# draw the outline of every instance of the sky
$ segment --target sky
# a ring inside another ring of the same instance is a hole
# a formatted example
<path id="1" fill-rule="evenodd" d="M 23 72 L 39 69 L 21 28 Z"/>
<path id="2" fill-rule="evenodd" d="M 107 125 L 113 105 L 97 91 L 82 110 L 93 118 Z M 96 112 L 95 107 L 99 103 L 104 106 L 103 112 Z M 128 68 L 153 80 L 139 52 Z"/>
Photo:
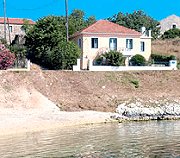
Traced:
<path id="1" fill-rule="evenodd" d="M 157 20 L 160 20 L 170 15 L 174 14 L 180 16 L 180 0 L 68 0 L 69 10 L 69 14 L 75 9 L 79 9 L 84 11 L 86 16 L 87 17 L 91 16 L 95 16 L 97 20 L 101 19 L 105 19 L 114 15 L 118 13 L 118 12 L 127 13 L 132 13 L 133 11 L 140 10 L 144 11 L 146 14 L 152 17 Z M 62 16 L 60 15 L 65 15 L 65 0 L 6 0 L 7 12 L 6 10 L 7 17 L 18 18 L 25 18 L 32 19 L 35 21 L 45 16 L 51 15 Z M 0 0 L 1 1 L 0 6 L 0 16 L 2 17 L 4 16 L 3 11 L 3 0 Z"/>

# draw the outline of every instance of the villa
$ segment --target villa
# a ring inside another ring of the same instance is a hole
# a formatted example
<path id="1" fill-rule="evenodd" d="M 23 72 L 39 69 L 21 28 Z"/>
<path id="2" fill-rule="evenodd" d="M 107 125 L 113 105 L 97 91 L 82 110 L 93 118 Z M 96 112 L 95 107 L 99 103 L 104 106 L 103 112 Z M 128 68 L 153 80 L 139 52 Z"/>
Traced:
<path id="1" fill-rule="evenodd" d="M 7 18 L 6 21 L 6 39 L 8 43 L 10 43 L 16 38 L 14 37 L 20 36 L 24 36 L 25 34 L 25 32 L 23 28 L 21 27 L 24 25 L 25 21 L 25 19 L 19 18 Z M 2 17 L 0 17 L 0 38 L 4 38 L 4 18 Z M 28 24 L 32 25 L 36 23 L 30 19 L 27 19 Z"/>
<path id="2" fill-rule="evenodd" d="M 131 57 L 137 54 L 144 56 L 146 60 L 148 60 L 151 54 L 151 30 L 147 31 L 145 27 L 142 27 L 141 33 L 136 31 L 105 20 L 100 20 L 86 28 L 76 33 L 69 38 L 74 41 L 78 44 L 78 45 L 82 52 L 81 61 L 81 69 L 88 69 L 88 61 L 91 60 L 93 61 L 96 57 L 111 50 L 115 50 L 121 52 L 126 58 L 126 65 L 128 65 L 128 62 Z"/>

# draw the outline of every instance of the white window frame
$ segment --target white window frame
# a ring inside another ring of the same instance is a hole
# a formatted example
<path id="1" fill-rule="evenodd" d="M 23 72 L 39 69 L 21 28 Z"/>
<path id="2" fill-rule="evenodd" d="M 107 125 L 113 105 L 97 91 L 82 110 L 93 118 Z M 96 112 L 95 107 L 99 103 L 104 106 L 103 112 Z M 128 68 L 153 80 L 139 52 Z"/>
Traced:
<path id="1" fill-rule="evenodd" d="M 109 48 L 111 51 L 110 44 L 110 39 L 116 39 L 116 49 L 112 50 L 113 51 L 117 51 L 118 45 L 118 38 L 116 37 L 110 37 L 109 40 Z"/>
<path id="2" fill-rule="evenodd" d="M 10 32 L 13 32 L 13 26 L 9 26 L 8 29 Z"/>
<path id="3" fill-rule="evenodd" d="M 126 48 L 129 49 L 133 49 L 133 39 L 129 38 L 127 38 L 126 41 Z"/>
<path id="4" fill-rule="evenodd" d="M 99 39 L 96 37 L 92 37 L 91 40 L 91 48 L 94 49 L 98 49 L 99 45 Z M 93 42 L 93 39 L 97 39 L 97 47 L 95 43 L 93 45 L 94 40 Z"/>

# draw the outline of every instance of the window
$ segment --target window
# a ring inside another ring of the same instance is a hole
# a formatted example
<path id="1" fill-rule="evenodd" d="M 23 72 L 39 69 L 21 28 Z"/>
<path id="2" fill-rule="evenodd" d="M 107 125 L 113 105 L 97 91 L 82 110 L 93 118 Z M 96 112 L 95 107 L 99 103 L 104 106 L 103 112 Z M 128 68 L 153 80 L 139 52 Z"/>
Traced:
<path id="1" fill-rule="evenodd" d="M 12 26 L 9 26 L 9 31 L 12 32 Z"/>
<path id="2" fill-rule="evenodd" d="M 109 46 L 110 50 L 117 50 L 117 38 L 110 38 L 109 41 Z"/>
<path id="3" fill-rule="evenodd" d="M 133 49 L 133 39 L 126 39 L 126 48 L 131 49 Z"/>
<path id="4" fill-rule="evenodd" d="M 144 52 L 145 50 L 145 42 L 142 42 L 140 43 L 141 47 L 141 52 Z"/>
<path id="5" fill-rule="evenodd" d="M 177 27 L 176 24 L 173 24 L 172 27 L 174 29 Z"/>
<path id="6" fill-rule="evenodd" d="M 82 39 L 80 37 L 78 40 L 78 44 L 79 48 L 82 48 Z"/>
<path id="7" fill-rule="evenodd" d="M 98 38 L 92 38 L 91 41 L 91 47 L 94 48 L 98 48 Z"/>

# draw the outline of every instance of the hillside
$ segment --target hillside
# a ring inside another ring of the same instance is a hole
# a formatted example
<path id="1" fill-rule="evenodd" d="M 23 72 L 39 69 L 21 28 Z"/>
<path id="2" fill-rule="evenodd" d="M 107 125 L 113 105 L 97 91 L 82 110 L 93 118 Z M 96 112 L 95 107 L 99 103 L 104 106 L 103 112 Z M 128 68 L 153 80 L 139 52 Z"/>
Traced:
<path id="1" fill-rule="evenodd" d="M 180 71 L 162 71 L 154 72 L 156 71 L 138 72 L 82 72 L 60 71 L 41 71 L 37 66 L 33 66 L 32 70 L 29 72 L 10 72 L 2 71 L 0 74 L 0 83 L 1 81 L 0 90 L 0 100 L 0 106 L 4 108 L 15 108 L 19 107 L 24 108 L 33 108 L 42 104 L 44 99 L 44 104 L 47 101 L 44 95 L 61 108 L 61 110 L 70 111 L 90 110 L 105 111 L 115 111 L 117 105 L 123 101 L 128 100 L 141 99 L 145 101 L 152 100 L 180 100 Z M 45 98 L 43 99 L 41 95 Z M 39 104 L 39 99 L 41 101 Z M 32 94 L 34 94 L 32 98 Z"/>
<path id="2" fill-rule="evenodd" d="M 179 61 L 180 59 L 180 39 L 169 39 L 167 40 L 158 40 L 152 41 L 152 52 L 158 54 L 171 55 L 175 55 Z"/>

